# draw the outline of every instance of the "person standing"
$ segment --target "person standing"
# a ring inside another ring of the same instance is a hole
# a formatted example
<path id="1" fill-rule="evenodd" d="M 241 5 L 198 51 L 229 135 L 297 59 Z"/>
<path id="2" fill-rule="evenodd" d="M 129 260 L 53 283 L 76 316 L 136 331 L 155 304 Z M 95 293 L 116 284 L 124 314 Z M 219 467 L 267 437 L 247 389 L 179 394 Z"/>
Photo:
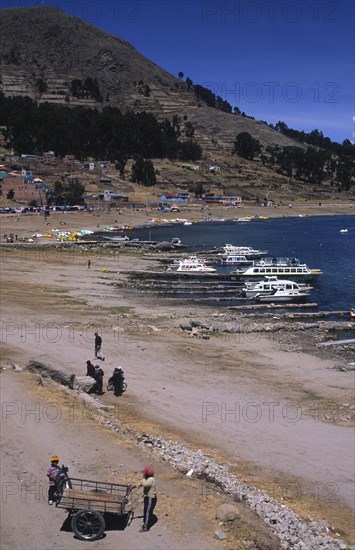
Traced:
<path id="1" fill-rule="evenodd" d="M 89 377 L 95 378 L 95 367 L 91 362 L 89 359 L 86 363 L 87 367 L 87 369 L 86 376 L 91 376 Z"/>
<path id="2" fill-rule="evenodd" d="M 99 395 L 103 395 L 103 379 L 104 373 L 100 366 L 99 365 L 95 365 L 95 378 L 97 385 L 97 394 Z"/>
<path id="3" fill-rule="evenodd" d="M 57 483 L 58 476 L 61 470 L 59 466 L 59 456 L 53 455 L 50 460 L 51 460 L 51 465 L 47 471 L 47 477 L 49 478 L 48 501 L 48 505 L 53 505 L 56 499 Z"/>
<path id="4" fill-rule="evenodd" d="M 96 331 L 95 336 L 95 358 L 98 359 L 104 360 L 104 358 L 101 353 L 102 339 Z"/>
<path id="5" fill-rule="evenodd" d="M 114 387 L 114 395 L 119 397 L 122 393 L 123 379 L 124 379 L 123 372 L 121 368 L 116 367 L 113 372 L 113 374 L 109 381 L 110 384 L 110 380 L 111 381 Z"/>
<path id="6" fill-rule="evenodd" d="M 139 532 L 148 532 L 153 522 L 152 521 L 153 512 L 155 508 L 157 501 L 157 491 L 155 475 L 154 469 L 150 466 L 146 466 L 142 472 L 143 476 L 137 487 L 143 487 L 144 504 L 143 517 L 143 524 Z"/>
<path id="7" fill-rule="evenodd" d="M 98 395 L 103 395 L 103 379 L 104 373 L 100 366 L 99 365 L 95 365 L 95 371 L 94 376 L 95 382 L 92 387 L 88 390 L 88 394 L 96 393 Z"/>
<path id="8" fill-rule="evenodd" d="M 89 258 L 87 266 L 89 270 L 91 267 L 91 261 Z"/>

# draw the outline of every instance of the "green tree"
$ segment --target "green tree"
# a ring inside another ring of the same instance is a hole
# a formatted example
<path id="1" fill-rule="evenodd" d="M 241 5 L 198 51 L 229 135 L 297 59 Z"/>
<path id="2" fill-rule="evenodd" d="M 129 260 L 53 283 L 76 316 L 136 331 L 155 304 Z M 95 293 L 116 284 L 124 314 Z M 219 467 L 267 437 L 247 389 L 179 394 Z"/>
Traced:
<path id="1" fill-rule="evenodd" d="M 118 170 L 119 173 L 121 178 L 124 179 L 125 176 L 124 171 L 125 173 L 125 168 L 127 161 L 128 160 L 126 156 L 122 154 L 120 154 L 115 162 L 115 166 L 116 170 Z"/>
<path id="2" fill-rule="evenodd" d="M 83 204 L 84 200 L 83 196 L 85 192 L 85 185 L 80 183 L 79 178 L 70 178 L 70 182 L 65 194 L 66 198 L 66 204 L 71 205 Z"/>
<path id="3" fill-rule="evenodd" d="M 187 89 L 190 90 L 193 88 L 193 82 L 188 76 L 185 81 L 187 86 Z"/>
<path id="4" fill-rule="evenodd" d="M 148 159 L 144 159 L 141 155 L 137 155 L 133 163 L 132 168 L 132 180 L 133 182 L 142 184 L 147 187 L 156 185 L 156 177 L 153 162 Z"/>
<path id="5" fill-rule="evenodd" d="M 237 153 L 241 157 L 249 160 L 253 160 L 255 155 L 261 150 L 260 144 L 259 140 L 254 138 L 247 132 L 242 132 L 237 135 L 234 144 L 234 148 L 233 152 Z"/>
<path id="6" fill-rule="evenodd" d="M 184 76 L 184 74 L 181 70 L 178 74 L 178 78 L 181 80 Z"/>
<path id="7" fill-rule="evenodd" d="M 7 199 L 12 200 L 14 199 L 15 193 L 13 189 L 10 189 L 7 194 L 7 196 L 6 194 Z"/>
<path id="8" fill-rule="evenodd" d="M 349 160 L 344 158 L 339 161 L 337 168 L 337 180 L 340 185 L 340 190 L 344 191 L 348 191 L 352 184 L 352 173 L 351 164 Z"/>

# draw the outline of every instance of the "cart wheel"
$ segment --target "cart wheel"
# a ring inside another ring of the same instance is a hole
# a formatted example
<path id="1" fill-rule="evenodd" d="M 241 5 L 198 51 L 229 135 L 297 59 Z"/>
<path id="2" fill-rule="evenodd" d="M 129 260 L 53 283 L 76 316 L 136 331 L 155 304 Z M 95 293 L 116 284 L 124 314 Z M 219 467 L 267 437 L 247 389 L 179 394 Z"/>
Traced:
<path id="1" fill-rule="evenodd" d="M 99 512 L 87 510 L 80 510 L 75 513 L 72 519 L 72 529 L 76 537 L 81 540 L 94 541 L 102 537 L 105 529 L 105 522 L 103 516 Z"/>
<path id="2" fill-rule="evenodd" d="M 112 383 L 109 383 L 107 386 L 107 391 L 112 391 L 114 387 Z"/>
<path id="3" fill-rule="evenodd" d="M 122 392 L 124 392 L 127 388 L 127 383 L 124 382 L 122 385 Z"/>

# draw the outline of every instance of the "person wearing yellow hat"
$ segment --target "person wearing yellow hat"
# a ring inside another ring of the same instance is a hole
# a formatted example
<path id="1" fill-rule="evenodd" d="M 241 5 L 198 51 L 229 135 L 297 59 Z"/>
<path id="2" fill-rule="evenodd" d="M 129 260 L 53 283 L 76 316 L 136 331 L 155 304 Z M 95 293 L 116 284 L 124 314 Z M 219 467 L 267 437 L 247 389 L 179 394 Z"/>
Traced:
<path id="1" fill-rule="evenodd" d="M 144 505 L 143 520 L 143 524 L 139 532 L 148 532 L 152 524 L 153 512 L 157 502 L 157 491 L 155 475 L 154 469 L 150 466 L 146 466 L 142 472 L 143 477 L 136 487 L 143 487 Z M 131 487 L 135 489 L 135 486 Z"/>
<path id="2" fill-rule="evenodd" d="M 49 505 L 53 505 L 56 499 L 55 495 L 57 488 L 57 480 L 61 470 L 59 466 L 59 457 L 55 455 L 52 455 L 50 460 L 51 464 L 47 471 L 47 476 L 49 479 L 48 502 Z"/>

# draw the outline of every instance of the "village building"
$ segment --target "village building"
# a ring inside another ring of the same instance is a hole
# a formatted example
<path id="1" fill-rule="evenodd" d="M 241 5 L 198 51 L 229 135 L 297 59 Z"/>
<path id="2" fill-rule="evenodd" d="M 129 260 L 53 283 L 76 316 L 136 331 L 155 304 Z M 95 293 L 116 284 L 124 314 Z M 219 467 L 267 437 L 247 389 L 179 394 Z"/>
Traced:
<path id="1" fill-rule="evenodd" d="M 48 187 L 43 181 L 38 178 L 33 178 L 27 175 L 16 175 L 11 173 L 2 178 L 1 187 L 1 192 L 3 197 L 7 197 L 12 190 L 14 192 L 13 199 L 17 202 L 24 202 L 28 203 L 36 201 L 37 205 L 42 205 L 47 202 L 46 195 Z"/>

